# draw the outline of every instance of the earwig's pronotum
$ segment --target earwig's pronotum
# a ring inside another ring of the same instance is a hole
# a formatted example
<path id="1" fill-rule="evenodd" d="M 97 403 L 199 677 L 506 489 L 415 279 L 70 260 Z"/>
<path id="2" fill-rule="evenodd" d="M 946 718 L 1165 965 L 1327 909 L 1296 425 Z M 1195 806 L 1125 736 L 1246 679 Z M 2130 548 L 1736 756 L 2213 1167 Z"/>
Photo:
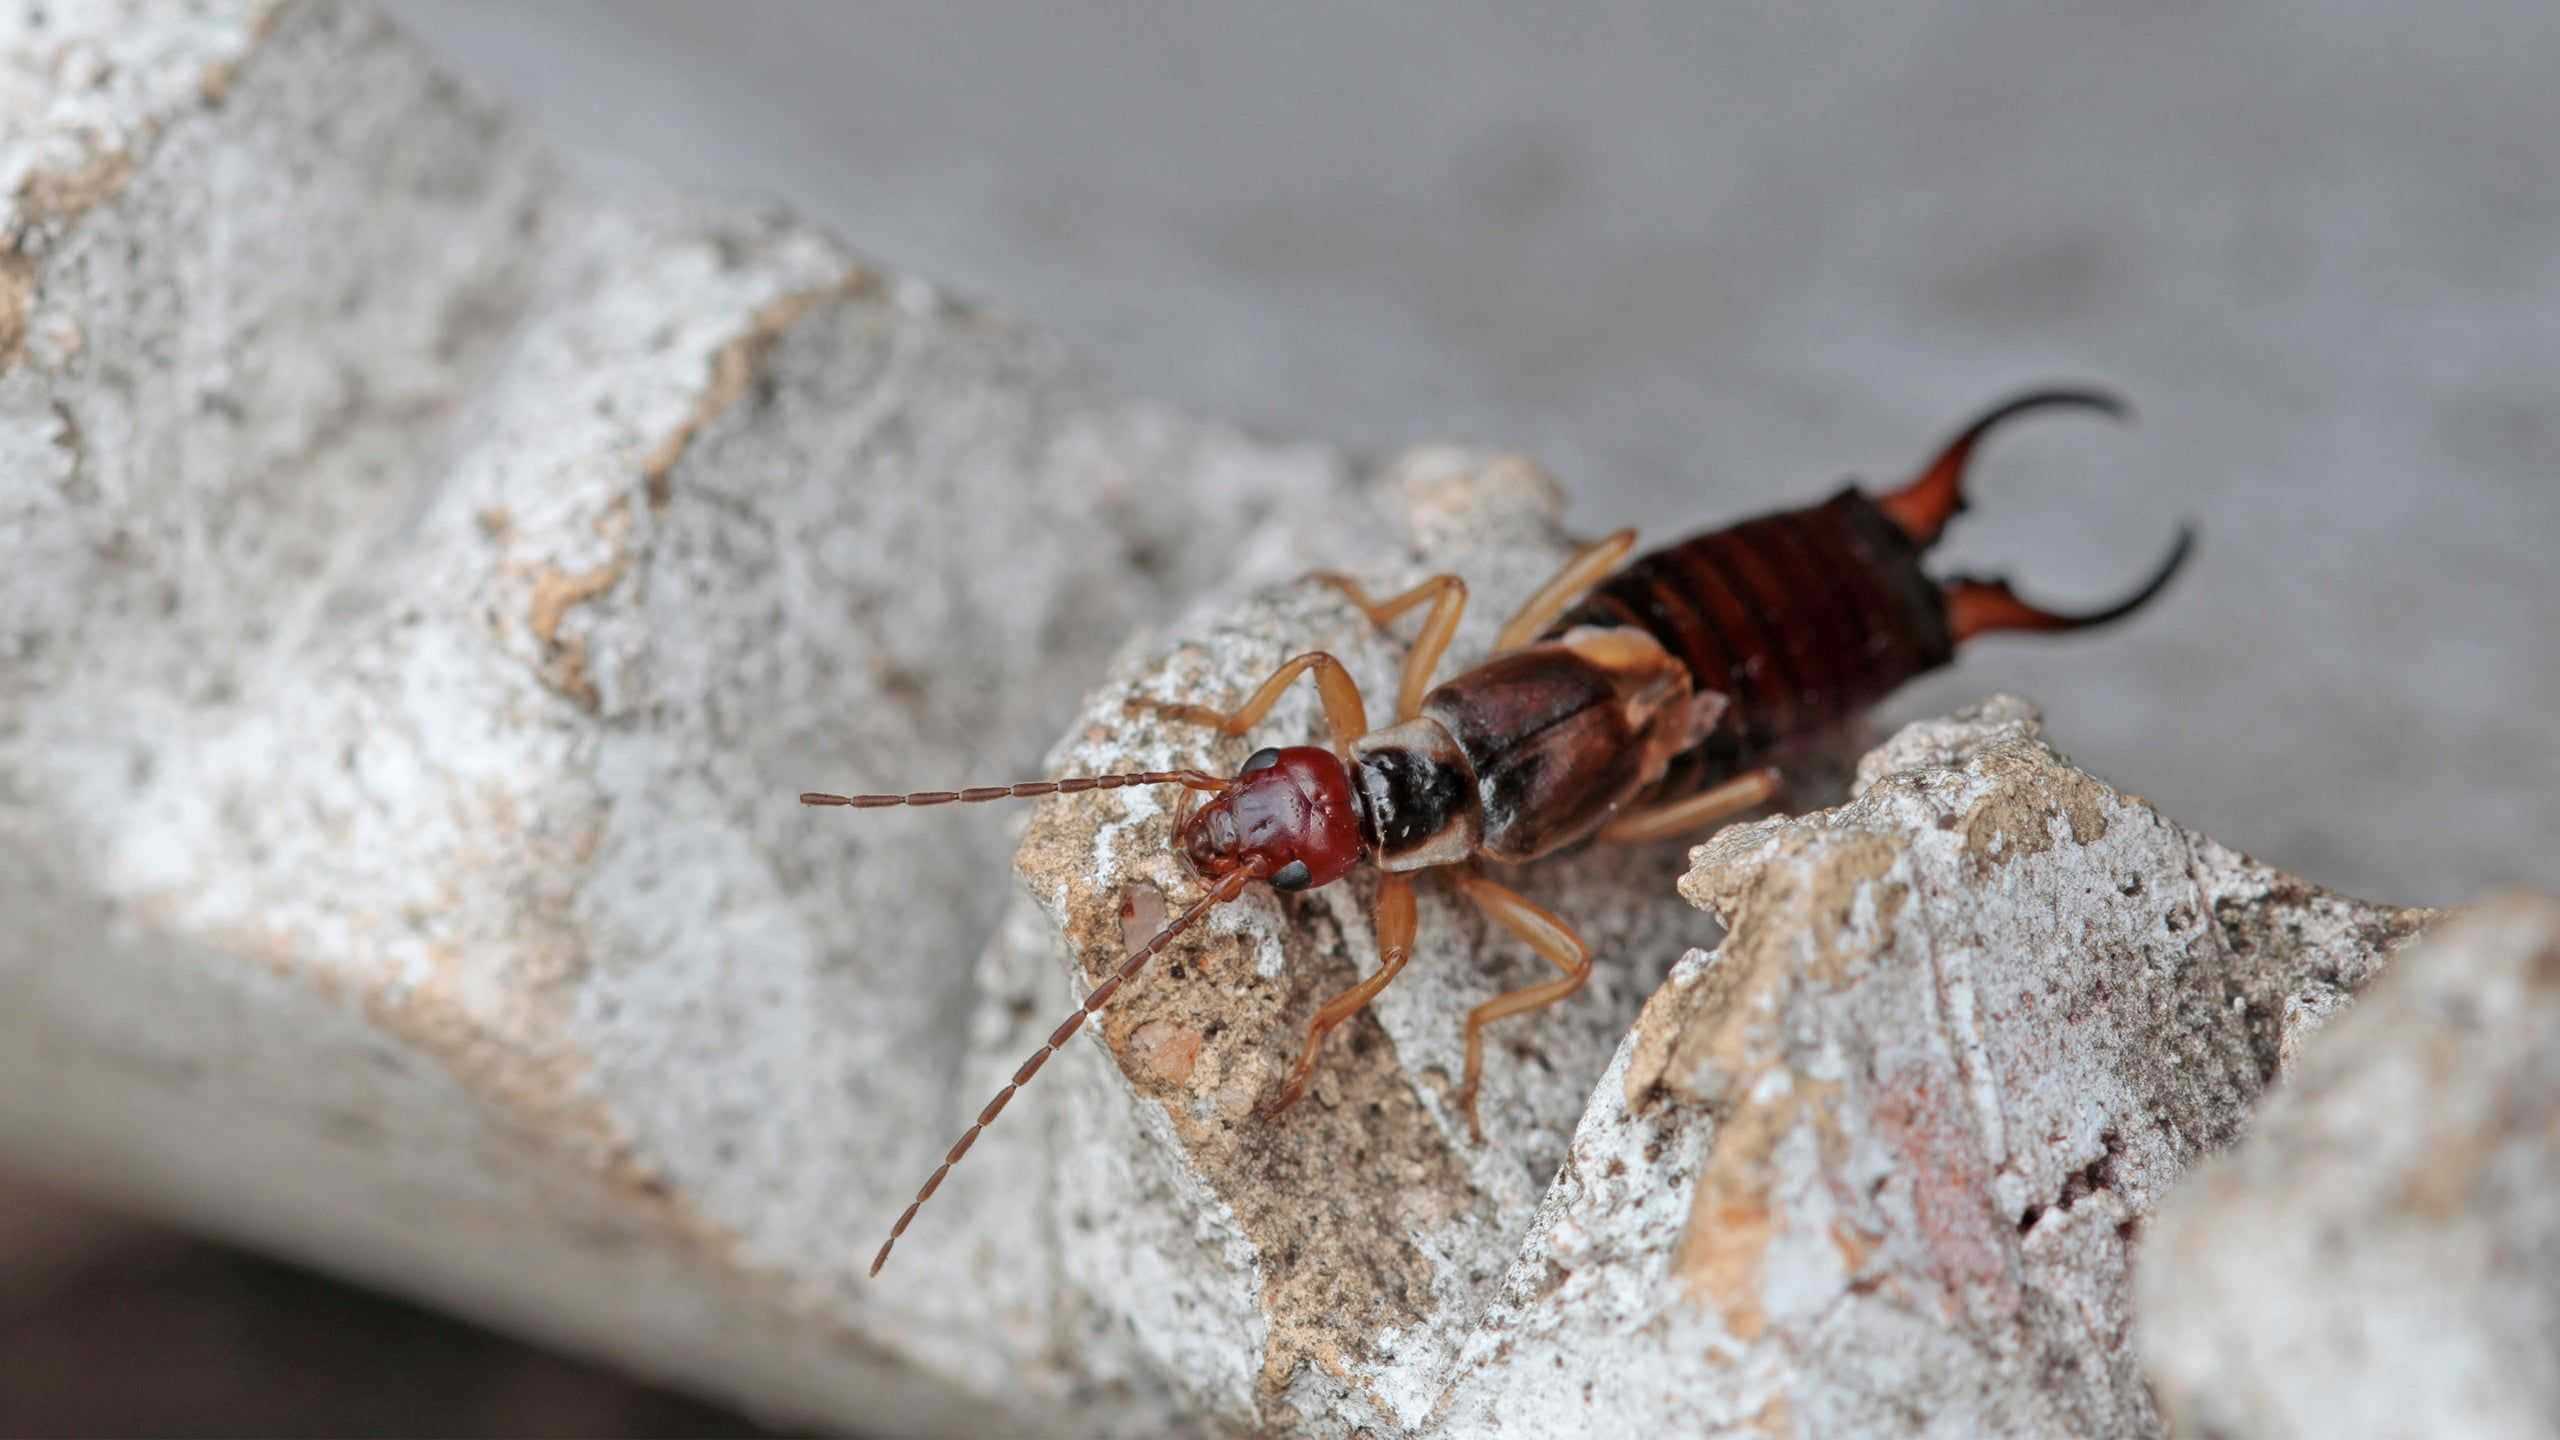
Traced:
<path id="1" fill-rule="evenodd" d="M 1380 600 L 1342 574 L 1319 574 L 1379 626 L 1426 604 L 1429 608 L 1401 677 L 1394 726 L 1371 732 L 1356 682 L 1334 656 L 1314 651 L 1289 660 L 1235 710 L 1134 700 L 1130 705 L 1239 736 L 1263 719 L 1290 684 L 1312 671 L 1333 745 L 1259 749 L 1230 780 L 1193 770 L 1130 773 L 907 795 L 801 795 L 802 804 L 865 807 L 983 801 L 1139 785 L 1185 786 L 1175 824 L 1183 854 L 1210 889 L 1090 992 L 977 1116 L 896 1222 L 870 1268 L 875 1275 L 920 1208 L 1022 1085 L 1176 935 L 1255 881 L 1295 892 L 1333 883 L 1366 858 L 1383 872 L 1374 904 L 1380 968 L 1318 1009 L 1294 1067 L 1264 1113 L 1282 1112 L 1305 1094 L 1325 1037 L 1369 1003 L 1405 966 L 1417 929 L 1412 874 L 1440 867 L 1487 916 L 1554 963 L 1561 975 L 1479 1004 L 1466 1018 L 1464 1076 L 1454 1098 L 1481 1142 L 1475 1106 L 1485 1025 L 1562 1001 L 1587 981 L 1592 955 L 1567 922 L 1479 872 L 1477 860 L 1524 863 L 1578 842 L 1637 843 L 1677 836 L 1770 800 L 1780 785 L 1770 757 L 1951 660 L 1961 642 L 1990 631 L 2077 631 L 2123 618 L 2155 598 L 2187 559 L 2194 536 L 2186 527 L 2152 575 L 2120 602 L 2077 615 L 2037 608 L 1997 579 L 1931 580 L 1919 561 L 1965 504 L 1961 481 L 1974 447 L 1994 426 L 2034 409 L 2070 406 L 2122 416 L 2121 403 L 2099 391 L 2045 390 L 2007 401 L 1966 427 L 1907 485 L 1876 498 L 1852 485 L 1820 506 L 1760 516 L 1622 564 L 1637 536 L 1625 529 L 1581 552 L 1510 618 L 1485 662 L 1433 688 L 1430 680 L 1454 633 L 1468 592 L 1459 576 L 1444 574 Z"/>

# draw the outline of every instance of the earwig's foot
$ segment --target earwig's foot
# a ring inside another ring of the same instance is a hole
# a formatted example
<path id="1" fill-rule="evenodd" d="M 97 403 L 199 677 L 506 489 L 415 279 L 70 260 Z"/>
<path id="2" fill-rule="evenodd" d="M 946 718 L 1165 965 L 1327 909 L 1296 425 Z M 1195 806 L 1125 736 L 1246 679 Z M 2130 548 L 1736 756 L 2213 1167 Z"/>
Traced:
<path id="1" fill-rule="evenodd" d="M 1294 1070 L 1277 1095 L 1259 1108 L 1263 1119 L 1275 1119 L 1303 1100 L 1310 1086 L 1312 1066 L 1302 1066 Z"/>
<path id="2" fill-rule="evenodd" d="M 1472 1142 L 1479 1146 L 1485 1143 L 1478 1112 L 1476 1088 L 1472 1083 L 1461 1087 L 1453 1096 L 1454 1104 L 1464 1113 Z"/>
<path id="3" fill-rule="evenodd" d="M 1373 599 L 1357 581 L 1337 571 L 1314 571 L 1305 578 L 1335 587 L 1381 631 L 1398 617 L 1422 604 L 1432 607 L 1409 653 L 1398 695 L 1398 721 L 1411 720 L 1418 715 L 1432 675 L 1448 647 L 1469 595 L 1464 580 L 1455 574 L 1438 574 L 1407 590 L 1383 599 Z"/>
<path id="4" fill-rule="evenodd" d="M 1294 1075 L 1277 1096 L 1258 1107 L 1257 1113 L 1260 1118 L 1267 1121 L 1279 1119 L 1283 1114 L 1303 1100 L 1309 1087 L 1306 1075 Z"/>
<path id="5" fill-rule="evenodd" d="M 1352 605 L 1362 611 L 1372 624 L 1382 629 L 1390 623 L 1394 615 L 1369 597 L 1364 587 L 1346 573 L 1336 571 L 1319 570 L 1310 572 L 1302 579 L 1327 585 L 1341 592 Z"/>
<path id="6" fill-rule="evenodd" d="M 1310 1087 L 1320 1050 L 1332 1027 L 1320 1023 L 1311 1029 L 1301 1053 L 1283 1084 L 1279 1095 L 1263 1107 L 1261 1113 L 1267 1119 L 1276 1117 L 1302 1100 Z"/>

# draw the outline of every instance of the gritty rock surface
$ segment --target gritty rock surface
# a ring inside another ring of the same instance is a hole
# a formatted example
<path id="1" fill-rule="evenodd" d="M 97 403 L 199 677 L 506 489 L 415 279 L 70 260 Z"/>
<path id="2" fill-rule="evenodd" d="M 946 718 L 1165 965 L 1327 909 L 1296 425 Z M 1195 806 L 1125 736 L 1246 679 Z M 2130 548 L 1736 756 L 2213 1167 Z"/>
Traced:
<path id="1" fill-rule="evenodd" d="M 2228 1437 L 2550 1436 L 2560 1426 L 2560 1208 L 2551 1182 L 2560 1172 L 2560 903 L 2521 897 L 2487 903 L 2442 925 L 2396 963 L 2347 1016 L 2317 1035 L 2242 1145 L 2177 1188 L 2161 1212 L 2136 1275 L 2143 1356 L 2164 1408 L 2185 1435 Z"/>
<path id="2" fill-rule="evenodd" d="M 797 790 L 914 787 L 1025 774 L 1110 645 L 1181 597 L 1299 567 L 1257 522 L 1278 509 L 1322 511 L 1346 486 L 1342 463 L 1123 401 L 1048 343 L 861 267 L 831 241 L 789 221 L 585 195 L 512 122 L 464 95 L 363 8 L 64 6 L 7 36 L 9 195 L 0 425 L 0 1107 L 0 1148 L 31 1167 L 789 1417 L 899 1433 L 1007 1431 L 1142 1413 L 1144 1394 L 1088 1388 L 1058 1338 L 1052 1269 L 1015 1263 L 1040 1211 L 1017 1197 L 902 1254 L 904 1286 L 868 1286 L 869 1221 L 904 1199 L 910 1158 L 949 1126 L 977 955 L 1001 914 L 1007 826 L 996 816 L 848 817 L 797 808 Z"/>
<path id="3" fill-rule="evenodd" d="M 1912 725 L 1862 763 L 1856 797 L 1836 809 L 1727 829 L 1697 851 L 1681 889 L 1731 927 L 1720 950 L 1689 955 L 1647 1005 L 1578 1130 L 1565 1169 L 1440 1402 L 1438 1432 L 1870 1436 L 2158 1433 L 2129 1335 L 2128 1270 L 2150 1210 L 2185 1168 L 2232 1137 L 2299 1041 L 2426 918 L 2322 895 L 2178 829 L 2142 803 L 2071 767 L 2040 740 L 2031 710 L 2003 697 L 1953 720 Z"/>
<path id="4" fill-rule="evenodd" d="M 886 1433 L 1973 1433 L 2151 1423 L 2124 1343 L 2125 1261 L 2160 1190 L 2236 1130 L 2243 1110 L 2422 917 L 2316 893 L 2185 832 L 2062 763 L 2015 702 L 1906 733 L 1869 760 L 1857 799 L 1726 834 L 1684 883 L 1733 925 L 1712 957 L 1709 926 L 1676 892 L 1677 847 L 1574 854 L 1504 877 L 1573 921 L 1601 963 L 1571 1002 L 1494 1031 L 1475 1145 L 1451 1105 L 1464 1012 L 1545 963 L 1433 883 L 1409 972 L 1332 1041 L 1308 1101 L 1284 1118 L 1256 1115 L 1317 1004 L 1375 962 L 1370 876 L 1295 898 L 1257 891 L 1178 944 L 1012 1106 L 872 1282 L 878 1234 L 969 1117 L 1087 987 L 1197 891 L 1171 854 L 1169 797 L 1147 790 L 1063 799 L 1027 815 L 805 811 L 801 789 L 905 789 L 1197 763 L 1230 771 L 1255 744 L 1315 738 L 1311 693 L 1292 695 L 1253 737 L 1214 741 L 1123 707 L 1132 695 L 1233 704 L 1285 657 L 1321 646 L 1341 656 L 1384 718 L 1405 646 L 1333 593 L 1289 578 L 1319 563 L 1379 588 L 1454 569 L 1474 588 L 1453 667 L 1571 551 L 1554 482 L 1519 460 L 1427 452 L 1370 481 L 1330 451 L 1255 441 L 1118 397 L 1040 338 L 861 266 L 825 238 L 781 218 L 604 202 L 573 186 L 513 123 L 458 92 L 367 11 L 340 6 L 50 7 L 51 28 L 3 35 L 8 106 L 6 258 L 0 258 L 0 1148 L 29 1164 L 290 1253 L 802 1421 Z"/>

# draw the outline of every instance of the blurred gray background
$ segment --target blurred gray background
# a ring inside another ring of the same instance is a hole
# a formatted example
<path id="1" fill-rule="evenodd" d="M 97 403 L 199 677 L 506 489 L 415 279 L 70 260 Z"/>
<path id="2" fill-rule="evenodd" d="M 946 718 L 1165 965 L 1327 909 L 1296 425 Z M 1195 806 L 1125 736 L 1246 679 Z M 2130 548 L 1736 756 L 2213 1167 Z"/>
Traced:
<path id="1" fill-rule="evenodd" d="M 1846 473 L 1896 477 L 1979 406 L 2030 382 L 2098 379 L 2137 401 L 2138 426 L 2041 419 L 1991 446 L 1946 568 L 2012 569 L 2033 596 L 2069 603 L 2110 593 L 2149 566 L 2180 516 L 2204 526 L 2199 567 L 2143 622 L 2076 643 L 1994 642 L 1893 705 L 1892 720 L 2007 687 L 2040 699 L 2064 748 L 2187 823 L 2317 881 L 2388 901 L 2447 902 L 2520 881 L 2560 889 L 2560 586 L 2550 549 L 2560 537 L 2559 9 L 2548 4 L 2125 5 L 2068 13 L 1941 0 L 1827 16 L 1693 4 L 1533 17 L 1452 4 L 995 7 L 395 0 L 392 9 L 476 83 L 517 103 L 610 182 L 772 197 L 823 220 L 872 257 L 1063 333 L 1138 391 L 1279 433 L 1375 448 L 1452 437 L 1530 450 L 1568 480 L 1582 529 L 1640 523 L 1656 541 L 1757 508 L 1820 498 Z"/>

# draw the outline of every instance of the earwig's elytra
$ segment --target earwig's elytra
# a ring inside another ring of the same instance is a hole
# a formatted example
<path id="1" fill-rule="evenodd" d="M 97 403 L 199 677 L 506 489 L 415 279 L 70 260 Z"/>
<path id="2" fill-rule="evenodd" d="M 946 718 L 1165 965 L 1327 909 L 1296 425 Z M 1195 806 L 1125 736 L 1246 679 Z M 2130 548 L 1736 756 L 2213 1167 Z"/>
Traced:
<path id="1" fill-rule="evenodd" d="M 1586 984 L 1594 957 L 1569 922 L 1483 874 L 1479 860 L 1521 864 L 1578 844 L 1637 844 L 1687 834 L 1771 800 L 1781 779 L 1772 757 L 1952 659 L 1962 642 L 1995 631 L 2065 632 L 2105 625 L 2142 609 L 2168 585 L 2193 551 L 2187 526 L 2149 576 L 2122 600 L 2080 613 L 2056 612 L 2021 599 L 2003 579 L 1931 579 L 1919 562 L 1965 505 L 1964 475 L 1975 447 L 2001 423 L 2036 410 L 2075 407 L 2121 417 L 2125 407 L 2101 391 L 2052 388 L 2019 396 L 1976 418 L 1905 485 L 1877 497 L 1851 485 L 1820 505 L 1755 517 L 1628 561 L 1636 533 L 1625 529 L 1583 550 L 1509 617 L 1486 660 L 1436 686 L 1431 683 L 1468 601 L 1464 580 L 1444 574 L 1380 599 L 1345 574 L 1318 573 L 1378 626 L 1426 610 L 1400 679 L 1393 724 L 1373 730 L 1357 683 L 1335 657 L 1317 650 L 1289 659 L 1235 709 L 1143 699 L 1129 705 L 1230 736 L 1246 735 L 1301 677 L 1315 681 L 1330 744 L 1259 748 L 1227 779 L 1196 770 L 1144 771 L 901 795 L 802 794 L 802 804 L 864 808 L 973 802 L 1145 785 L 1182 786 L 1174 824 L 1180 853 L 1208 890 L 1092 989 L 961 1135 L 893 1227 L 870 1268 L 876 1275 L 920 1208 L 1022 1085 L 1181 932 L 1256 882 L 1289 892 L 1329 885 L 1366 861 L 1382 873 L 1373 904 L 1378 968 L 1318 1008 L 1296 1061 L 1262 1113 L 1275 1116 L 1304 1097 L 1328 1036 L 1363 1008 L 1406 966 L 1417 935 L 1414 875 L 1437 869 L 1490 920 L 1554 964 L 1556 977 L 1486 1000 L 1465 1017 L 1463 1077 L 1452 1098 L 1481 1143 L 1476 1106 L 1486 1026 L 1560 1002 Z"/>

